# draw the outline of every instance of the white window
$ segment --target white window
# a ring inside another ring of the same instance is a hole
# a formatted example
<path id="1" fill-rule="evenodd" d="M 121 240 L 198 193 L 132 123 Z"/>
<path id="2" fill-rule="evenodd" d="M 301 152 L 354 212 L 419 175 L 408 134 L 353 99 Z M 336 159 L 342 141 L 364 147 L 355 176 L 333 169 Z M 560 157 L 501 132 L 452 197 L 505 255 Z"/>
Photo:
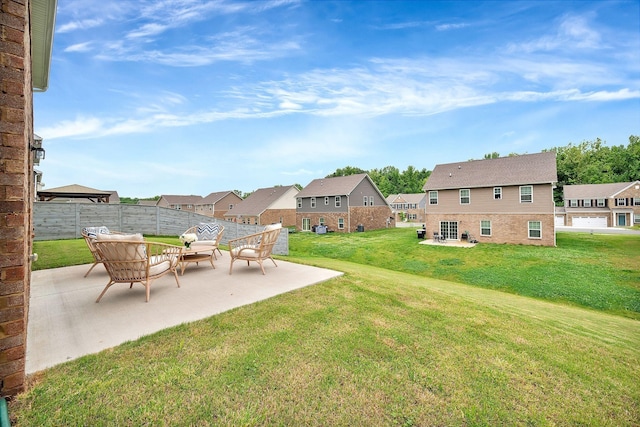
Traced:
<path id="1" fill-rule="evenodd" d="M 502 197 L 502 188 L 500 187 L 496 187 L 493 189 L 494 199 L 496 200 L 500 200 Z"/>
<path id="2" fill-rule="evenodd" d="M 470 190 L 468 189 L 461 189 L 460 191 L 459 189 L 460 197 L 460 204 L 470 204 Z"/>
<path id="3" fill-rule="evenodd" d="M 369 196 L 369 206 L 374 206 L 374 198 L 373 196 Z"/>
<path id="4" fill-rule="evenodd" d="M 569 206 L 572 207 L 578 207 L 578 201 L 575 199 L 571 199 L 569 202 Z"/>
<path id="5" fill-rule="evenodd" d="M 429 204 L 432 205 L 437 205 L 438 203 L 438 191 L 429 191 Z"/>
<path id="6" fill-rule="evenodd" d="M 640 197 L 637 197 L 633 199 L 633 205 L 636 206 L 640 206 Z"/>
<path id="7" fill-rule="evenodd" d="M 523 203 L 532 203 L 533 195 L 533 187 L 531 186 L 521 186 L 520 189 L 520 202 Z"/>
<path id="8" fill-rule="evenodd" d="M 320 226 L 324 226 L 325 224 L 325 219 L 324 217 L 320 217 L 319 220 L 319 224 Z"/>
<path id="9" fill-rule="evenodd" d="M 344 229 L 344 218 L 339 218 L 338 221 L 338 229 Z"/>
<path id="10" fill-rule="evenodd" d="M 597 207 L 605 207 L 605 199 L 597 199 Z"/>
<path id="11" fill-rule="evenodd" d="M 315 197 L 311 197 L 310 202 L 310 207 L 312 208 L 316 208 L 316 199 Z"/>
<path id="12" fill-rule="evenodd" d="M 302 218 L 302 231 L 310 231 L 311 229 L 311 222 L 310 218 Z"/>
<path id="13" fill-rule="evenodd" d="M 620 198 L 616 199 L 616 206 L 626 206 L 626 199 L 624 198 Z"/>
<path id="14" fill-rule="evenodd" d="M 341 207 L 341 196 L 335 196 L 335 207 Z"/>
<path id="15" fill-rule="evenodd" d="M 180 205 L 175 205 L 175 209 L 178 210 L 182 210 L 182 206 Z"/>
<path id="16" fill-rule="evenodd" d="M 591 199 L 584 199 L 583 202 L 583 207 L 591 207 Z"/>
<path id="17" fill-rule="evenodd" d="M 325 196 L 324 201 L 325 206 L 328 205 L 329 205 L 329 197 L 327 196 Z"/>
<path id="18" fill-rule="evenodd" d="M 541 222 L 539 221 L 529 221 L 528 224 L 528 232 L 529 238 L 536 239 L 540 239 L 541 237 Z"/>
<path id="19" fill-rule="evenodd" d="M 487 220 L 481 220 L 480 223 L 480 234 L 483 236 L 491 236 L 491 221 Z"/>
<path id="20" fill-rule="evenodd" d="M 640 224 L 640 214 L 634 214 L 634 223 L 636 224 Z"/>
<path id="21" fill-rule="evenodd" d="M 301 198 L 297 198 L 297 208 L 302 208 L 302 200 Z"/>
<path id="22" fill-rule="evenodd" d="M 368 196 L 364 196 L 363 199 L 363 206 L 368 206 Z"/>

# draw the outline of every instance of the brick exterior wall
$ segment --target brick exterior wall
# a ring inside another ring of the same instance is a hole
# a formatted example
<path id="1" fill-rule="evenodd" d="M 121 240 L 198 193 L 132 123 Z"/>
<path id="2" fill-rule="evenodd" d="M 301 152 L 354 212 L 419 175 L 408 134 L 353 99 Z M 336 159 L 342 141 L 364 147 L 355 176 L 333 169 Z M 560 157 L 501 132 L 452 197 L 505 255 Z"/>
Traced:
<path id="1" fill-rule="evenodd" d="M 376 206 L 372 207 L 351 207 L 348 212 L 340 212 L 324 213 L 320 212 L 316 213 L 296 213 L 296 229 L 302 230 L 302 218 L 310 218 L 311 226 L 320 224 L 320 218 L 324 218 L 324 223 L 330 231 L 343 232 L 356 232 L 359 224 L 363 226 L 365 231 L 386 228 L 391 226 L 388 221 L 393 214 L 388 206 Z M 339 218 L 343 218 L 344 222 L 344 229 L 338 229 L 338 222 Z"/>
<path id="2" fill-rule="evenodd" d="M 26 333 L 31 269 L 29 259 L 32 247 L 32 207 L 34 196 L 34 181 L 30 142 L 33 137 L 33 116 L 29 21 L 29 2 L 25 0 L 3 0 L 0 4 L 0 214 L 0 395 L 5 396 L 14 395 L 24 390 L 25 381 Z"/>
<path id="3" fill-rule="evenodd" d="M 427 232 L 426 237 L 431 238 L 434 232 L 440 232 L 440 221 L 458 221 L 458 239 L 466 230 L 475 239 L 482 243 L 496 243 L 519 244 L 547 246 L 555 246 L 555 229 L 554 214 L 427 214 L 426 228 Z M 528 238 L 528 221 L 541 221 L 542 233 L 541 238 Z M 481 220 L 491 220 L 491 236 L 481 236 L 480 225 Z"/>
<path id="4" fill-rule="evenodd" d="M 260 225 L 266 225 L 274 223 L 278 223 L 282 218 L 282 226 L 285 227 L 294 226 L 296 219 L 296 213 L 295 209 L 271 209 L 264 211 L 260 218 Z"/>

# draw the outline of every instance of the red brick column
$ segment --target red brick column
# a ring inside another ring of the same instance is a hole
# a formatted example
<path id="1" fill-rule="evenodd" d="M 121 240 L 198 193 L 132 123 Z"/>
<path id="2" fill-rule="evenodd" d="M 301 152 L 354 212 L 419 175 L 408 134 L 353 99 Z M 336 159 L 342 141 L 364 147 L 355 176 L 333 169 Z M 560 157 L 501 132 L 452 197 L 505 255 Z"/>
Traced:
<path id="1" fill-rule="evenodd" d="M 24 389 L 25 377 L 26 337 L 30 279 L 29 257 L 32 247 L 31 229 L 34 192 L 34 183 L 30 144 L 33 134 L 33 119 L 29 19 L 29 0 L 0 0 L 0 395 L 5 396 L 15 395 Z"/>

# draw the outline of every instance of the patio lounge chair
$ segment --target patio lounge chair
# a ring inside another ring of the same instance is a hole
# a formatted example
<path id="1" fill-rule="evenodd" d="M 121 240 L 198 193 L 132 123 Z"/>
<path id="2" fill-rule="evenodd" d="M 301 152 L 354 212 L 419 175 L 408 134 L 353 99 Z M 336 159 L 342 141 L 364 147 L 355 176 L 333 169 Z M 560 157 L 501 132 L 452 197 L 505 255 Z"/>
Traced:
<path id="1" fill-rule="evenodd" d="M 267 225 L 262 232 L 251 234 L 240 238 L 229 240 L 229 252 L 231 257 L 229 274 L 232 274 L 233 263 L 237 260 L 246 260 L 248 265 L 252 260 L 259 264 L 263 274 L 266 274 L 263 265 L 264 260 L 269 259 L 277 266 L 271 255 L 274 246 L 282 229 L 281 224 Z"/>
<path id="2" fill-rule="evenodd" d="M 217 250 L 221 257 L 222 254 L 218 247 L 224 232 L 224 226 L 217 223 L 201 223 L 196 226 L 194 226 L 186 230 L 183 234 L 192 233 L 197 236 L 198 240 L 192 243 L 191 242 L 191 247 L 196 248 L 201 245 L 214 247 L 213 253 L 214 259 L 218 259 L 215 253 Z"/>
<path id="3" fill-rule="evenodd" d="M 94 259 L 94 263 L 83 277 L 87 277 L 94 267 L 102 262 L 100 255 L 97 251 L 94 244 L 99 233 L 100 234 L 105 234 L 109 235 L 111 234 L 120 235 L 124 233 L 111 231 L 105 226 L 99 226 L 97 227 L 84 227 L 81 232 L 82 235 L 85 240 Z"/>
<path id="4" fill-rule="evenodd" d="M 178 287 L 180 286 L 176 269 L 182 252 L 182 247 L 161 243 L 144 241 L 142 234 L 132 235 L 113 235 L 99 234 L 94 244 L 110 277 L 109 282 L 95 302 L 98 303 L 109 288 L 116 283 L 129 283 L 131 289 L 134 283 L 141 283 L 146 289 L 146 303 L 150 298 L 150 288 L 152 281 L 163 276 L 168 273 L 173 273 Z"/>

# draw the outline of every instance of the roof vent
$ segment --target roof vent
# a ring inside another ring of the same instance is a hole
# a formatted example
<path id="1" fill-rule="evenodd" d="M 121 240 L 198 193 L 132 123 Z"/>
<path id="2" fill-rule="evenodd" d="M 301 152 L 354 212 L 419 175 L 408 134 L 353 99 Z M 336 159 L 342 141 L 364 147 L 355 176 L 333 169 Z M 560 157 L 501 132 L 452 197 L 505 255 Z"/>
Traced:
<path id="1" fill-rule="evenodd" d="M 449 177 L 452 177 L 452 173 L 451 174 L 450 172 Z"/>

